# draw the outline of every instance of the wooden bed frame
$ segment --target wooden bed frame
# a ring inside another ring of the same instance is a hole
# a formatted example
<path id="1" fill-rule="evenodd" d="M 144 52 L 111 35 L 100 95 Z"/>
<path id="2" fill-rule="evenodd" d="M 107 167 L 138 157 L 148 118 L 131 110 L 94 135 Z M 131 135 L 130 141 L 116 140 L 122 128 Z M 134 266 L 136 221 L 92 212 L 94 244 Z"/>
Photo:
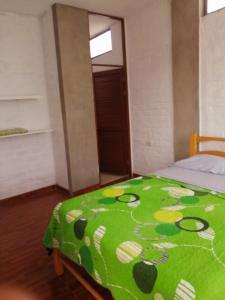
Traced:
<path id="1" fill-rule="evenodd" d="M 54 263 L 54 268 L 57 275 L 59 276 L 63 275 L 64 271 L 64 268 L 66 268 L 80 283 L 96 300 L 104 300 L 104 299 L 91 285 L 81 274 L 77 271 L 68 263 L 66 258 L 63 257 L 58 249 L 54 249 L 53 251 Z M 225 138 L 212 137 L 200 136 L 196 133 L 193 133 L 190 138 L 190 147 L 189 151 L 191 156 L 198 154 L 209 154 L 218 156 L 225 157 L 225 152 L 221 151 L 212 150 L 204 151 L 200 151 L 199 148 L 199 144 L 203 142 L 225 142 Z"/>
<path id="2" fill-rule="evenodd" d="M 213 137 L 200 136 L 196 133 L 193 133 L 190 138 L 190 147 L 189 152 L 191 157 L 192 156 L 198 154 L 208 154 L 223 157 L 225 157 L 225 152 L 223 151 L 212 150 L 208 150 L 200 151 L 199 148 L 199 144 L 203 142 L 225 142 L 225 138 Z"/>
<path id="3" fill-rule="evenodd" d="M 97 300 L 104 300 L 104 299 L 91 285 L 79 272 L 75 270 L 75 268 L 70 265 L 64 257 L 63 257 L 58 249 L 54 249 L 53 252 L 54 266 L 55 272 L 58 276 L 62 276 L 64 273 L 64 268 L 65 268 L 75 277 L 77 281 L 79 281 L 82 286 Z"/>

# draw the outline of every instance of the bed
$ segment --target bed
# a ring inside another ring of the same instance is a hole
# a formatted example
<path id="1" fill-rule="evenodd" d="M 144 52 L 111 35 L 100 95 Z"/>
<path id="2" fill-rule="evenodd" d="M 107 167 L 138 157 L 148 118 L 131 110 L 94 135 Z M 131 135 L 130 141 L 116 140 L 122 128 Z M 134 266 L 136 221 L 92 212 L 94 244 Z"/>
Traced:
<path id="1" fill-rule="evenodd" d="M 162 300 L 191 300 L 195 299 L 206 300 L 220 300 L 225 299 L 225 165 L 225 152 L 219 151 L 199 151 L 200 142 L 212 141 L 225 142 L 224 138 L 201 137 L 194 133 L 190 140 L 190 154 L 196 159 L 200 156 L 201 167 L 186 161 L 155 173 L 140 177 L 73 198 L 57 205 L 52 213 L 44 239 L 45 248 L 53 249 L 55 270 L 58 275 L 62 275 L 64 266 L 88 289 L 96 299 L 103 299 L 101 295 L 96 291 L 69 265 L 64 257 L 77 264 L 83 266 L 90 275 L 101 285 L 110 290 L 114 299 L 119 300 L 143 300 L 147 299 Z"/>

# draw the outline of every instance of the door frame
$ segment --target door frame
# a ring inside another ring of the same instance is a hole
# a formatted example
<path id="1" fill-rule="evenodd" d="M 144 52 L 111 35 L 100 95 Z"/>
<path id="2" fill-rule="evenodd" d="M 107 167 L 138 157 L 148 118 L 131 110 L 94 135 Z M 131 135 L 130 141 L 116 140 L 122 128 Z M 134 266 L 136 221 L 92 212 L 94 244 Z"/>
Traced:
<path id="1" fill-rule="evenodd" d="M 106 14 L 99 13 L 92 11 L 88 11 L 89 16 L 90 15 L 97 15 L 111 18 L 117 20 L 119 20 L 121 23 L 122 44 L 123 52 L 123 65 L 101 64 L 92 64 L 92 60 L 91 62 L 91 66 L 101 66 L 123 68 L 124 72 L 124 87 L 125 91 L 124 96 L 126 103 L 126 114 L 127 136 L 128 146 L 127 161 L 127 165 L 130 178 L 132 178 L 132 171 L 131 150 L 131 144 L 130 123 L 130 119 L 129 98 L 128 85 L 127 64 L 127 59 L 126 44 L 125 23 L 124 18 L 114 16 Z M 97 130 L 97 121 L 95 100 L 94 98 L 95 112 L 95 117 L 96 135 L 98 139 Z M 99 144 L 98 147 L 98 161 L 100 161 L 99 150 Z M 93 88 L 94 90 L 94 82 L 93 73 L 92 71 Z M 100 176 L 100 170 L 99 172 L 99 178 Z M 95 94 L 94 92 L 94 96 L 95 98 Z"/>

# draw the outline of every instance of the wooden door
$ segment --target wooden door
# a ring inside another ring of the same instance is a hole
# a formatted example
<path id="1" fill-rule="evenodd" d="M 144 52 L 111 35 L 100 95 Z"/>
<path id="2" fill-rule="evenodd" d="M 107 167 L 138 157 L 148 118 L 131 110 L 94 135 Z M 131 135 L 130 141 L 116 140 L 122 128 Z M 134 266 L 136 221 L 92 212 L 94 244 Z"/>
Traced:
<path id="1" fill-rule="evenodd" d="M 130 155 L 128 107 L 125 80 L 125 73 L 123 69 L 117 69 L 108 71 L 98 72 L 93 74 L 94 82 L 95 99 L 96 109 L 97 132 L 98 138 L 99 154 L 100 172 L 107 172 L 122 175 L 130 173 Z"/>

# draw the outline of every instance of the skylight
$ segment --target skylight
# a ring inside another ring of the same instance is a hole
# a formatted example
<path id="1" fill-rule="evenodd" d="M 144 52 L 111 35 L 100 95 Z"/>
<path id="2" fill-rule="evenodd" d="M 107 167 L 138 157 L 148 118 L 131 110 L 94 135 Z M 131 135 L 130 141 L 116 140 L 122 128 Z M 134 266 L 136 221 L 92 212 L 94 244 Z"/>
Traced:
<path id="1" fill-rule="evenodd" d="M 105 32 L 90 40 L 90 50 L 91 58 L 94 58 L 107 52 L 112 51 L 112 41 L 111 30 L 109 30 Z"/>
<path id="2" fill-rule="evenodd" d="M 225 0 L 207 0 L 207 13 L 210 13 L 216 11 L 225 7 Z"/>

